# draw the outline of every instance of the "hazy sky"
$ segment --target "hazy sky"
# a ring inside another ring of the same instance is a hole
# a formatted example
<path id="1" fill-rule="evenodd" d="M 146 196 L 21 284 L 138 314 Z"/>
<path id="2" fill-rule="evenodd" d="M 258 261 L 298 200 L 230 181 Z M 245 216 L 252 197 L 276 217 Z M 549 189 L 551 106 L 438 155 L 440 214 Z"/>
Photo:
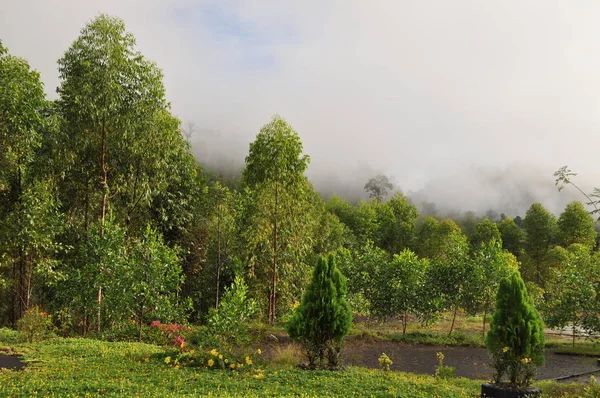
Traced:
<path id="1" fill-rule="evenodd" d="M 597 174 L 600 115 L 600 1 L 421 0 L 318 0 L 288 1 L 277 0 L 135 1 L 0 0 L 0 38 L 13 54 L 25 57 L 42 75 L 48 95 L 54 98 L 58 79 L 56 63 L 87 22 L 101 12 L 120 16 L 138 40 L 138 49 L 164 69 L 166 90 L 175 113 L 185 122 L 194 120 L 198 133 L 193 139 L 195 153 L 208 158 L 225 152 L 233 162 L 242 162 L 249 142 L 275 112 L 283 116 L 298 131 L 312 160 L 309 174 L 317 185 L 326 186 L 329 177 L 361 188 L 368 176 L 381 172 L 391 175 L 404 191 L 419 190 L 432 180 L 447 180 L 452 176 L 455 189 L 469 183 L 468 171 L 476 167 L 542 176 L 552 185 L 552 172 L 566 163 L 579 172 L 582 180 L 600 182 Z M 465 190 L 477 196 L 477 186 Z"/>

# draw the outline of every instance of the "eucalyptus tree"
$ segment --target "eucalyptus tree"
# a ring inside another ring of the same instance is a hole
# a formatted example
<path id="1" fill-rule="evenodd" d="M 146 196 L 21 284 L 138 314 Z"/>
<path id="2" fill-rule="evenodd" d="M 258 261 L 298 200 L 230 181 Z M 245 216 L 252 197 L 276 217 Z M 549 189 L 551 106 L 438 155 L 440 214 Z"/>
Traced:
<path id="1" fill-rule="evenodd" d="M 273 324 L 276 314 L 276 305 L 279 292 L 280 277 L 285 286 L 295 280 L 296 287 L 306 276 L 306 265 L 303 257 L 311 248 L 312 236 L 316 227 L 315 217 L 311 217 L 311 203 L 310 199 L 312 188 L 304 175 L 309 163 L 309 157 L 303 154 L 302 144 L 298 135 L 286 121 L 278 116 L 274 116 L 270 122 L 262 127 L 254 142 L 251 143 L 242 177 L 246 199 L 243 219 L 245 243 L 250 272 L 268 293 L 268 321 Z"/>
<path id="2" fill-rule="evenodd" d="M 51 105 L 45 100 L 42 82 L 38 73 L 32 70 L 26 60 L 10 55 L 0 41 L 0 294 L 1 302 L 8 305 L 0 305 L 0 311 L 7 311 L 13 325 L 32 304 L 34 288 L 40 277 L 51 277 L 55 267 L 55 254 L 58 246 L 54 239 L 60 232 L 61 221 L 57 201 L 54 194 L 54 181 L 42 178 L 36 165 L 36 159 L 42 144 L 42 136 L 50 127 L 46 117 L 46 112 Z"/>
<path id="3" fill-rule="evenodd" d="M 158 224 L 172 222 L 169 216 L 175 205 L 186 203 L 188 199 L 168 189 L 172 178 L 180 175 L 173 170 L 173 160 L 186 160 L 185 141 L 179 131 L 179 121 L 170 115 L 160 69 L 135 49 L 135 38 L 126 29 L 122 20 L 101 14 L 84 27 L 78 37 L 58 62 L 61 81 L 58 91 L 57 107 L 64 121 L 64 135 L 60 154 L 64 160 L 62 194 L 65 210 L 70 214 L 71 226 L 81 237 L 95 219 L 100 221 L 100 236 L 104 234 L 104 225 L 109 209 L 115 218 L 115 222 L 127 226 L 128 230 L 139 234 L 152 214 L 155 202 L 169 203 L 168 211 L 158 212 Z M 102 298 L 102 286 L 98 286 L 98 328 L 101 324 Z M 174 196 L 159 200 L 162 191 Z M 196 171 L 188 167 L 184 170 L 190 174 Z"/>

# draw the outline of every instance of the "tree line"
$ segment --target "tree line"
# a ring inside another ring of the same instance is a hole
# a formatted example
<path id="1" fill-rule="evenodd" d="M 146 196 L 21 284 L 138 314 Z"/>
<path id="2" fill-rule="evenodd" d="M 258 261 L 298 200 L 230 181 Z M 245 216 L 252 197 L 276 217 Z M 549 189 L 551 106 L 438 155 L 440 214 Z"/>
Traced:
<path id="1" fill-rule="evenodd" d="M 406 327 L 409 318 L 431 323 L 443 311 L 490 314 L 498 283 L 513 270 L 518 269 L 546 309 L 546 323 L 559 326 L 569 322 L 595 328 L 598 257 L 594 221 L 580 202 L 570 203 L 558 220 L 540 204 L 533 204 L 523 219 L 502 217 L 501 221 L 471 218 L 456 221 L 420 215 L 415 205 L 400 192 L 386 200 L 389 181 L 380 176 L 366 183 L 372 200 L 352 203 L 335 196 L 326 200 L 316 192 L 304 174 L 310 162 L 297 132 L 279 115 L 263 126 L 250 146 L 240 180 L 225 183 L 198 165 L 166 98 L 161 69 L 136 50 L 135 40 L 120 19 L 102 14 L 87 24 L 58 62 L 60 81 L 57 100 L 47 100 L 39 74 L 23 59 L 13 56 L 0 44 L 0 324 L 14 326 L 26 310 L 37 304 L 54 314 L 53 320 L 73 332 L 87 333 L 114 329 L 127 322 L 142 326 L 154 320 L 204 322 L 212 307 L 217 309 L 224 290 L 236 280 L 243 280 L 266 322 L 273 323 L 291 309 L 300 296 L 320 255 L 333 254 L 342 273 L 348 278 L 348 294 L 354 310 L 379 318 L 400 317 Z"/>

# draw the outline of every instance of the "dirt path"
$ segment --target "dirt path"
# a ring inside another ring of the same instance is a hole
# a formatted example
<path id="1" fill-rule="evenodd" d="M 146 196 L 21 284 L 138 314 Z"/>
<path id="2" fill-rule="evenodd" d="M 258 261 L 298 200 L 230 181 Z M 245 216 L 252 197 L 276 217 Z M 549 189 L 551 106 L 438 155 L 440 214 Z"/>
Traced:
<path id="1" fill-rule="evenodd" d="M 434 374 L 437 362 L 436 353 L 441 351 L 445 356 L 444 365 L 455 367 L 455 375 L 478 379 L 489 379 L 493 372 L 487 367 L 490 361 L 486 348 L 413 345 L 389 342 L 375 342 L 354 346 L 346 347 L 342 353 L 345 364 L 374 368 L 378 367 L 378 357 L 384 352 L 392 359 L 393 363 L 390 369 L 416 373 Z M 546 365 L 540 368 L 536 379 L 540 380 L 553 378 L 591 371 L 600 371 L 595 358 L 554 354 L 551 349 L 545 353 Z"/>

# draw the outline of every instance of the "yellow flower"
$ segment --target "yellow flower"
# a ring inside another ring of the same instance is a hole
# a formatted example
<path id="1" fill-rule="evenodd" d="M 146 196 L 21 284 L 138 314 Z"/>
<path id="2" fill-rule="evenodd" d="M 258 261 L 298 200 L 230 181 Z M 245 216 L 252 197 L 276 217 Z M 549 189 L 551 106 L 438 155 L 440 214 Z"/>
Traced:
<path id="1" fill-rule="evenodd" d="M 178 365 L 179 361 L 179 359 L 175 359 L 174 364 L 174 365 Z"/>
<path id="2" fill-rule="evenodd" d="M 257 350 L 257 354 L 260 355 L 262 354 L 262 352 L 260 348 L 258 349 Z"/>
<path id="3" fill-rule="evenodd" d="M 250 357 L 247 356 L 245 359 L 246 364 L 251 365 L 252 365 L 252 359 L 251 361 Z"/>
<path id="4" fill-rule="evenodd" d="M 239 363 L 238 362 L 237 367 L 238 369 L 243 367 L 243 364 Z"/>
<path id="5" fill-rule="evenodd" d="M 223 355 L 221 354 L 219 354 L 219 359 L 223 359 Z"/>
<path id="6" fill-rule="evenodd" d="M 171 361 L 171 357 L 169 356 L 167 356 L 164 361 L 165 361 L 166 364 L 169 364 Z"/>
<path id="7" fill-rule="evenodd" d="M 176 364 L 175 369 L 179 369 L 180 367 L 181 366 L 177 365 Z"/>
<path id="8" fill-rule="evenodd" d="M 211 359 L 209 359 L 208 362 L 208 366 L 211 367 L 214 365 L 214 361 Z"/>
<path id="9" fill-rule="evenodd" d="M 264 374 L 262 373 L 258 373 L 253 376 L 253 377 L 257 379 L 261 379 L 264 378 Z"/>
<path id="10" fill-rule="evenodd" d="M 505 353 L 509 351 L 510 349 L 510 347 L 506 346 L 505 346 L 502 351 L 504 352 L 502 353 Z"/>
<path id="11" fill-rule="evenodd" d="M 190 349 L 190 353 L 192 356 L 195 352 L 195 351 L 193 348 L 191 351 Z"/>
<path id="12" fill-rule="evenodd" d="M 520 361 L 524 364 L 527 364 L 531 362 L 531 358 L 524 358 Z"/>
<path id="13" fill-rule="evenodd" d="M 228 359 L 225 359 L 224 362 L 225 363 L 227 364 L 229 362 Z"/>
<path id="14" fill-rule="evenodd" d="M 218 356 L 218 351 L 216 349 L 212 349 L 210 352 L 210 354 L 214 356 Z"/>
<path id="15" fill-rule="evenodd" d="M 233 369 L 235 369 L 236 366 L 233 362 L 231 365 L 230 363 L 230 368 Z"/>

